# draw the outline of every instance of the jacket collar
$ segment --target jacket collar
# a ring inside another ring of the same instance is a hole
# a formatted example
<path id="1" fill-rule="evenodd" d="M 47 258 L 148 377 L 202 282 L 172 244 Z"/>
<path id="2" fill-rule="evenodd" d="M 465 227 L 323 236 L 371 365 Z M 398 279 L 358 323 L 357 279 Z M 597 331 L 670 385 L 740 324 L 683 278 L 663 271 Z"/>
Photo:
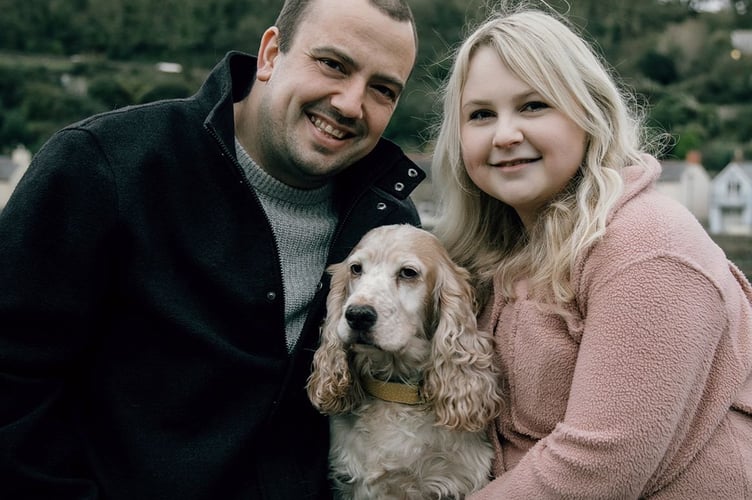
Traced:
<path id="1" fill-rule="evenodd" d="M 255 79 L 257 57 L 240 52 L 233 51 L 227 53 L 223 59 L 215 66 L 196 95 L 196 101 L 205 108 L 206 117 L 204 121 L 204 126 L 219 142 L 222 148 L 234 155 L 234 115 L 233 107 L 234 103 L 243 99 L 249 92 Z"/>

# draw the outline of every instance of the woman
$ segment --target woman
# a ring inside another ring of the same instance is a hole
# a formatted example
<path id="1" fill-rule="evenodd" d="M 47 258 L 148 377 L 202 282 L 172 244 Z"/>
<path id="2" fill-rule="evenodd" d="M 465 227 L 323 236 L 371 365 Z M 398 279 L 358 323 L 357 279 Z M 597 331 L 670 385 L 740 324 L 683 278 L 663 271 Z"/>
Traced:
<path id="1" fill-rule="evenodd" d="M 494 331 L 497 364 L 504 382 L 503 409 L 492 432 L 496 447 L 495 479 L 471 499 L 622 498 L 680 499 L 752 498 L 752 287 L 687 210 L 653 189 L 661 168 L 645 142 L 640 115 L 630 109 L 632 99 L 613 82 L 606 65 L 564 20 L 546 12 L 520 9 L 512 14 L 495 16 L 476 29 L 459 48 L 444 91 L 444 115 L 435 146 L 433 171 L 443 199 L 443 215 L 435 230 L 457 261 L 473 272 L 479 288 L 481 326 Z"/>

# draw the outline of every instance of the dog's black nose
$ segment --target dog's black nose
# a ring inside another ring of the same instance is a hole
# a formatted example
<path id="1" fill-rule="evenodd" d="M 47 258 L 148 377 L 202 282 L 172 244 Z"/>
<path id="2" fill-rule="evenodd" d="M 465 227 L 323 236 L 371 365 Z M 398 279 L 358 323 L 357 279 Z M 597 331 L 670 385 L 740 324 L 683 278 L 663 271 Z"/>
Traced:
<path id="1" fill-rule="evenodd" d="M 352 305 L 347 307 L 345 313 L 345 317 L 349 325 L 353 330 L 362 331 L 370 330 L 376 322 L 377 318 L 377 312 L 371 305 Z"/>

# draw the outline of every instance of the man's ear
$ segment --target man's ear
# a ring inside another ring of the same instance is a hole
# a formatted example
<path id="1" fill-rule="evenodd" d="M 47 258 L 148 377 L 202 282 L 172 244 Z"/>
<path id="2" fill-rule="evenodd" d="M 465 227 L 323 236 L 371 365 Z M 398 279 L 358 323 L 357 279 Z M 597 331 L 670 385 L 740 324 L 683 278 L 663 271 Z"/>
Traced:
<path id="1" fill-rule="evenodd" d="M 279 31 L 277 27 L 270 27 L 263 33 L 260 44 L 257 63 L 257 71 L 256 78 L 261 81 L 268 81 L 272 74 L 277 56 L 280 54 L 279 41 Z"/>

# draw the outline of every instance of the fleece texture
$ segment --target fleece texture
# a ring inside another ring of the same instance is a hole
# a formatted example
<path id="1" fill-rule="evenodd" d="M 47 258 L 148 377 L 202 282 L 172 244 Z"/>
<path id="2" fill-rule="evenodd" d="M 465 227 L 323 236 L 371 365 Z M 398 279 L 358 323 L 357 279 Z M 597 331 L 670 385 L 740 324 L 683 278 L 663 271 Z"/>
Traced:
<path id="1" fill-rule="evenodd" d="M 605 236 L 578 260 L 572 275 L 577 300 L 566 312 L 551 310 L 527 295 L 524 281 L 518 285 L 518 300 L 506 302 L 496 297 L 481 315 L 480 325 L 495 332 L 496 360 L 504 382 L 504 407 L 492 430 L 496 449 L 494 480 L 471 500 L 498 499 L 747 499 L 752 498 L 752 287 L 685 208 L 653 189 L 661 168 L 655 159 L 647 158 L 648 168 L 633 166 L 624 170 L 625 193 L 610 218 Z"/>

